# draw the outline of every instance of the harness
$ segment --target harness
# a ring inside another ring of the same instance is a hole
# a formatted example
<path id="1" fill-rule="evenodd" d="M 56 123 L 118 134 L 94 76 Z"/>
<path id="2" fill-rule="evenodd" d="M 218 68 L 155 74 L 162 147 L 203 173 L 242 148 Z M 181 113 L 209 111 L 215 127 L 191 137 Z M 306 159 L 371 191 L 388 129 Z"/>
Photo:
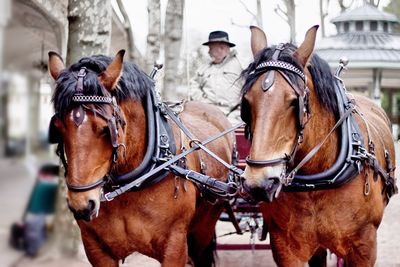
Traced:
<path id="1" fill-rule="evenodd" d="M 343 82 L 338 76 L 345 67 L 342 61 L 335 75 L 335 86 L 336 98 L 339 109 L 339 119 L 324 139 L 318 144 L 295 166 L 293 161 L 298 148 L 303 140 L 303 130 L 311 115 L 309 104 L 309 91 L 308 90 L 305 73 L 292 64 L 278 60 L 279 55 L 284 48 L 284 44 L 280 44 L 276 48 L 271 60 L 262 62 L 255 68 L 254 72 L 257 76 L 266 73 L 265 77 L 262 83 L 262 90 L 267 91 L 274 84 L 275 71 L 278 71 L 286 80 L 295 92 L 298 98 L 298 124 L 296 142 L 292 150 L 291 154 L 284 157 L 270 160 L 257 160 L 247 157 L 246 161 L 249 166 L 267 167 L 282 164 L 288 168 L 281 174 L 280 181 L 284 186 L 283 191 L 306 191 L 336 188 L 350 181 L 360 173 L 364 165 L 373 169 L 376 178 L 379 174 L 385 183 L 385 189 L 388 199 L 397 192 L 394 178 L 390 174 L 394 169 L 390 161 L 388 152 L 385 148 L 386 169 L 380 167 L 373 150 L 374 146 L 368 134 L 369 148 L 364 147 L 363 137 L 353 115 L 354 113 L 358 114 L 354 101 L 348 98 L 346 94 L 346 89 Z M 318 151 L 336 129 L 339 129 L 340 150 L 336 162 L 328 169 L 317 174 L 303 175 L 297 173 Z M 304 87 L 300 88 L 293 83 L 283 71 L 291 72 L 300 78 L 304 82 Z M 369 124 L 364 120 L 367 128 Z"/>
<path id="2" fill-rule="evenodd" d="M 237 194 L 239 184 L 231 178 L 227 184 L 206 175 L 187 169 L 181 163 L 187 155 L 197 150 L 201 149 L 221 163 L 237 176 L 242 174 L 242 170 L 225 162 L 205 146 L 209 143 L 242 126 L 243 122 L 203 141 L 197 140 L 184 125 L 174 111 L 166 104 L 158 100 L 155 90 L 149 89 L 145 99 L 145 105 L 147 120 L 147 149 L 143 159 L 139 166 L 133 170 L 120 176 L 114 176 L 111 172 L 111 167 L 109 173 L 94 183 L 86 185 L 71 185 L 66 180 L 69 191 L 83 192 L 102 186 L 102 201 L 110 201 L 116 197 L 128 191 L 135 191 L 159 182 L 171 172 L 195 183 L 206 196 L 210 196 L 213 203 L 220 198 L 230 199 Z M 117 143 L 120 129 L 124 130 L 126 123 L 114 96 L 83 95 L 83 81 L 88 71 L 84 67 L 79 71 L 77 84 L 72 102 L 79 105 L 72 111 L 74 121 L 78 126 L 82 123 L 84 110 L 92 112 L 106 121 L 109 131 L 113 148 L 112 163 L 118 162 L 118 150 L 121 146 L 126 151 L 125 144 Z M 57 153 L 61 160 L 65 170 L 65 178 L 67 175 L 68 163 L 64 151 L 64 144 L 60 134 L 54 124 L 59 114 L 55 114 L 50 121 L 49 134 L 49 142 L 58 144 Z M 176 147 L 173 134 L 169 120 L 175 123 L 190 140 L 190 148 L 183 150 L 180 154 L 176 154 Z M 112 110 L 111 116 L 102 109 L 90 108 L 87 104 L 110 105 Z M 159 66 L 155 66 L 151 74 L 153 78 Z"/>

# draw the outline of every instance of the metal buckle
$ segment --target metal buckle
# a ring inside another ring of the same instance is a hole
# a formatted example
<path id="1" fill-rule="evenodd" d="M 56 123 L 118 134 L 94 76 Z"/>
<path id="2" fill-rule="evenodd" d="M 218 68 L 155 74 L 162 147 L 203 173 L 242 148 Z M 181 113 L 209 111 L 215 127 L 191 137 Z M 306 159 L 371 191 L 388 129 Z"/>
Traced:
<path id="1" fill-rule="evenodd" d="M 104 199 L 109 202 L 110 201 L 111 201 L 115 198 L 111 197 L 110 196 L 111 192 L 107 192 L 109 193 L 103 194 Z"/>
<path id="2" fill-rule="evenodd" d="M 81 68 L 77 76 L 78 77 L 85 77 L 87 73 L 87 68 L 85 67 L 81 67 Z"/>

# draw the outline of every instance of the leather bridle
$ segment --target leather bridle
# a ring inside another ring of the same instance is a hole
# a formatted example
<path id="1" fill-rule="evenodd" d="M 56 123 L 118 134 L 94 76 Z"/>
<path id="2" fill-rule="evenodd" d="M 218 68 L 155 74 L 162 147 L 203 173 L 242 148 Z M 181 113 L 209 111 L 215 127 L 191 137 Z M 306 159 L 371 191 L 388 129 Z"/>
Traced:
<path id="1" fill-rule="evenodd" d="M 87 69 L 83 67 L 79 70 L 77 84 L 74 95 L 72 98 L 72 102 L 78 104 L 78 106 L 72 110 L 72 116 L 75 123 L 78 127 L 83 122 L 84 116 L 84 110 L 89 111 L 106 121 L 110 136 L 110 141 L 113 147 L 112 158 L 112 162 L 115 163 L 118 159 L 118 150 L 120 146 L 126 149 L 125 144 L 118 142 L 119 128 L 124 129 L 126 124 L 121 112 L 120 108 L 117 103 L 115 97 L 107 96 L 87 95 L 83 95 L 83 89 L 84 79 L 87 73 Z M 64 154 L 63 141 L 60 134 L 56 129 L 54 125 L 54 121 L 58 114 L 55 114 L 51 120 L 50 131 L 50 141 L 53 143 L 59 143 L 58 153 L 63 163 L 65 170 L 67 170 L 67 160 Z M 108 175 L 100 179 L 93 183 L 85 185 L 78 185 L 70 184 L 66 178 L 66 183 L 67 187 L 70 191 L 77 192 L 83 192 L 88 191 L 100 186 L 103 186 L 109 179 Z M 112 110 L 111 115 L 104 109 L 90 107 L 86 104 L 97 104 L 110 105 Z"/>
<path id="2" fill-rule="evenodd" d="M 252 159 L 247 155 L 246 162 L 249 166 L 268 167 L 283 164 L 286 166 L 293 166 L 294 162 L 294 158 L 299 146 L 303 140 L 303 130 L 310 117 L 309 98 L 309 90 L 307 86 L 307 80 L 304 72 L 292 64 L 278 60 L 279 54 L 285 49 L 284 44 L 279 44 L 275 49 L 274 53 L 271 60 L 264 61 L 257 65 L 253 73 L 259 75 L 266 73 L 265 77 L 262 83 L 262 89 L 265 93 L 274 83 L 275 71 L 279 72 L 293 89 L 297 96 L 298 102 L 298 123 L 296 141 L 290 154 L 285 154 L 285 157 L 268 160 L 260 160 Z M 293 83 L 285 72 L 286 71 L 291 72 L 302 79 L 304 86 L 300 87 Z"/>

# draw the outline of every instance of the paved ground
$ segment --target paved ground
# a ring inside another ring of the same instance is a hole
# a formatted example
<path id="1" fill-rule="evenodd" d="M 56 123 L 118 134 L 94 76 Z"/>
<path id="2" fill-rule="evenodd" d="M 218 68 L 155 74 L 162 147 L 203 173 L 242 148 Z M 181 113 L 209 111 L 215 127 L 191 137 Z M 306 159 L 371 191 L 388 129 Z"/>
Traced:
<path id="1" fill-rule="evenodd" d="M 12 159 L 4 159 L 0 161 L 0 187 L 1 191 L 0 198 L 0 212 L 1 216 L 0 225 L 0 267 L 7 267 L 11 266 L 16 267 L 44 267 L 49 266 L 88 267 L 89 265 L 82 250 L 77 259 L 62 259 L 50 257 L 41 258 L 32 260 L 32 259 L 24 257 L 22 253 L 14 250 L 9 247 L 7 242 L 11 223 L 19 219 L 23 211 L 36 174 L 35 168 L 38 164 L 32 160 Z M 376 265 L 378 267 L 400 267 L 400 194 L 393 197 L 386 210 L 384 218 L 378 232 L 378 259 Z M 228 266 L 233 267 L 238 266 L 242 267 L 275 266 L 272 259 L 271 251 L 219 251 L 218 267 L 223 267 Z M 159 263 L 151 259 L 138 254 L 134 254 L 127 259 L 126 263 L 121 266 L 129 267 L 133 266 L 152 267 L 160 267 Z M 249 235 L 240 236 L 234 235 L 219 238 L 219 243 L 236 243 L 241 242 L 245 244 L 249 242 Z M 219 223 L 217 229 L 219 235 L 233 230 L 230 224 L 224 223 Z M 398 161 L 396 165 L 400 166 L 400 154 L 398 153 Z M 400 152 L 400 145 L 395 148 Z M 396 177 L 400 177 L 398 169 Z"/>

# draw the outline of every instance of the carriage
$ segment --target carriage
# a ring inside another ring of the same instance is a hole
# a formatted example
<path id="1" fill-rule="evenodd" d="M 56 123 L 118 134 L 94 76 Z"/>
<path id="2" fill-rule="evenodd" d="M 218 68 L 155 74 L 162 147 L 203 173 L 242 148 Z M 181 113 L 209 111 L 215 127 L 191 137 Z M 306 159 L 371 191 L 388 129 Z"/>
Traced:
<path id="1" fill-rule="evenodd" d="M 53 99 L 56 112 L 50 123 L 50 142 L 58 144 L 58 153 L 66 169 L 67 202 L 79 225 L 88 260 L 95 266 L 118 266 L 119 261 L 135 251 L 157 259 L 164 266 L 183 266 L 190 260 L 196 266 L 211 266 L 216 245 L 214 229 L 222 211 L 233 222 L 238 233 L 242 231 L 237 222 L 238 215 L 245 214 L 257 224 L 260 219 L 265 223 L 259 225 L 261 240 L 269 231 L 274 260 L 281 266 L 301 266 L 321 250 L 328 248 L 351 265 L 373 266 L 376 256 L 376 231 L 382 217 L 384 207 L 397 189 L 393 175 L 394 151 L 389 122 L 383 111 L 364 98 L 348 96 L 339 75 L 343 64 L 334 77 L 325 63 L 316 56 L 311 56 L 314 46 L 317 27 L 313 27 L 307 32 L 305 40 L 298 48 L 290 44 L 268 47 L 264 33 L 256 27 L 252 27 L 252 49 L 255 61 L 244 71 L 245 84 L 242 91 L 241 112 L 246 128 L 240 128 L 243 124 L 232 127 L 222 113 L 212 106 L 197 102 L 181 103 L 171 106 L 161 101 L 155 92 L 152 79 L 133 65 L 123 62 L 124 51 L 120 51 L 114 59 L 102 56 L 85 57 L 67 69 L 60 56 L 53 52 L 49 52 L 49 70 L 57 85 Z M 244 135 L 250 140 L 251 151 L 247 153 Z M 235 138 L 239 151 L 238 163 L 235 162 Z M 243 199 L 256 201 L 248 204 Z M 232 132 L 239 128 L 235 137 Z"/>

